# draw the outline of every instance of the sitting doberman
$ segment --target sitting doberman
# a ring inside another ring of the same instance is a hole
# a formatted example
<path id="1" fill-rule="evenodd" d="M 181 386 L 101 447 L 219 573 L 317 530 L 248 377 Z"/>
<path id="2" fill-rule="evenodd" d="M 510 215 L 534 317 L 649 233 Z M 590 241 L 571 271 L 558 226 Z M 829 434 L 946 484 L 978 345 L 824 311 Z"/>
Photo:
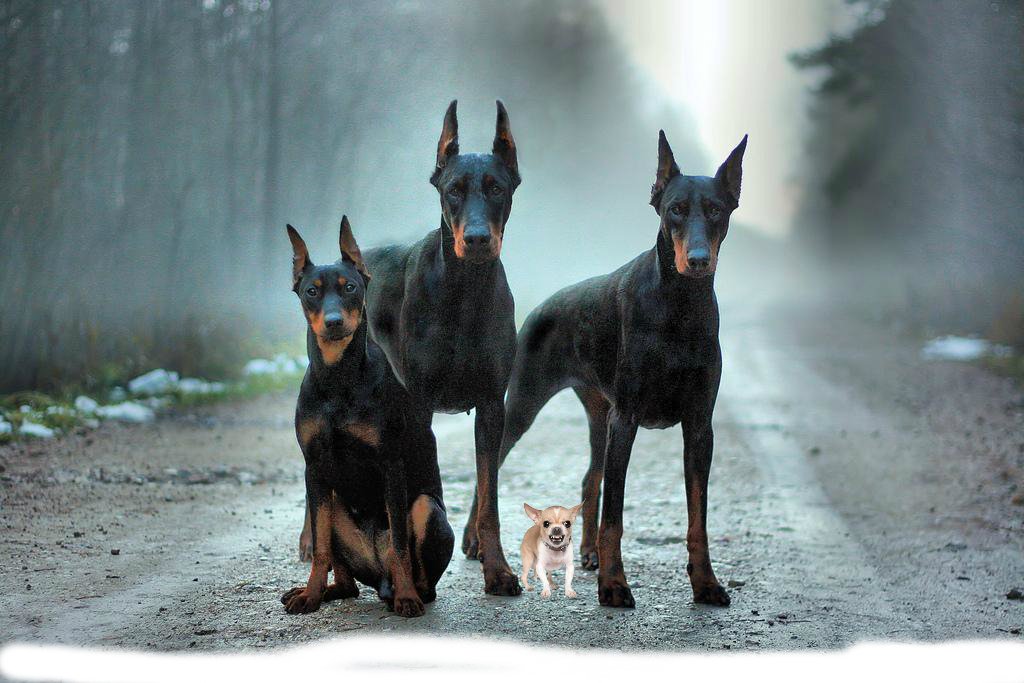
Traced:
<path id="1" fill-rule="evenodd" d="M 312 567 L 307 584 L 288 591 L 281 598 L 289 613 L 309 613 L 319 608 L 320 602 L 358 596 L 355 580 L 377 590 L 379 596 L 402 617 L 422 616 L 425 603 L 435 599 L 435 586 L 451 559 L 455 538 L 446 517 L 434 438 L 428 426 L 407 418 L 411 411 L 410 397 L 395 376 L 382 350 L 368 338 L 364 301 L 370 276 L 346 217 L 342 218 L 340 239 L 342 258 L 330 265 L 314 266 L 301 236 L 289 224 L 288 233 L 293 249 L 293 286 L 308 322 L 307 348 L 310 364 L 300 388 L 295 417 L 296 434 L 306 462 L 305 476 L 312 549 Z M 333 568 L 334 583 L 327 585 L 327 572 Z"/>
<path id="2" fill-rule="evenodd" d="M 711 566 L 706 529 L 707 491 L 713 440 L 711 421 L 721 374 L 718 309 L 713 284 L 720 246 L 727 233 L 730 216 L 739 203 L 745 136 L 713 177 L 681 175 L 663 131 L 659 141 L 659 163 L 650 201 L 661 219 L 655 247 L 615 271 L 560 290 L 530 314 L 519 333 L 515 363 L 509 386 L 501 462 L 549 399 L 560 390 L 571 386 L 583 404 L 589 421 L 591 456 L 589 469 L 583 481 L 583 533 L 581 551 L 583 568 L 599 568 L 598 589 L 600 605 L 634 607 L 634 601 L 624 573 L 620 550 L 625 475 L 637 427 L 666 428 L 681 423 L 688 516 L 688 571 L 696 602 L 727 606 L 731 600 L 716 578 Z M 603 475 L 605 495 L 598 534 L 597 513 Z"/>
<path id="3" fill-rule="evenodd" d="M 487 594 L 518 595 L 521 591 L 516 575 L 509 568 L 500 543 L 497 498 L 498 451 L 504 424 L 504 397 L 515 349 L 514 303 L 500 258 L 505 228 L 511 210 L 513 193 L 520 182 L 515 144 L 504 105 L 498 100 L 496 130 L 491 154 L 459 154 L 456 102 L 452 101 L 446 113 L 431 181 L 440 194 L 441 225 L 415 244 L 367 250 L 366 261 L 376 279 L 368 295 L 367 304 L 371 335 L 385 352 L 403 385 L 409 390 L 416 408 L 411 418 L 428 430 L 435 412 L 458 413 L 475 408 L 476 469 L 479 504 L 475 502 L 462 540 L 466 557 L 482 559 Z"/>

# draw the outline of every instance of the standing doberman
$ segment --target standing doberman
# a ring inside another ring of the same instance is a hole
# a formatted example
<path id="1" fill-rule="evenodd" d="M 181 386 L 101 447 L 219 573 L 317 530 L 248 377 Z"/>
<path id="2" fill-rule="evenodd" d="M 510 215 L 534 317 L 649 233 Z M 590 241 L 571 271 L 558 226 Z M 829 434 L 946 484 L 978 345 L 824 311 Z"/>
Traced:
<path id="1" fill-rule="evenodd" d="M 726 606 L 731 599 L 715 577 L 710 560 L 706 530 L 707 490 L 713 443 L 711 419 L 721 376 L 718 309 L 713 284 L 720 246 L 727 233 L 730 216 L 739 201 L 745 136 L 713 177 L 681 175 L 664 133 L 660 132 L 658 169 L 650 201 L 661 219 L 655 247 L 610 274 L 596 277 L 561 290 L 530 314 L 518 336 L 517 353 L 509 390 L 501 461 L 532 423 L 543 405 L 558 391 L 571 386 L 585 406 L 590 428 L 591 462 L 583 482 L 584 524 L 581 552 L 583 568 L 599 568 L 598 587 L 600 605 L 634 607 L 634 601 L 624 573 L 620 547 L 625 476 L 637 427 L 665 428 L 681 423 L 684 443 L 684 469 L 689 523 L 687 536 L 688 566 L 695 602 Z M 597 513 L 603 475 L 605 496 L 598 535 Z"/>
<path id="2" fill-rule="evenodd" d="M 505 226 L 511 211 L 513 192 L 520 183 L 515 144 L 504 105 L 498 100 L 496 130 L 491 154 L 460 154 L 455 100 L 446 111 L 431 182 L 440 193 L 441 225 L 415 244 L 367 250 L 366 260 L 375 277 L 375 285 L 368 294 L 367 305 L 371 334 L 384 351 L 418 408 L 414 418 L 429 428 L 434 412 L 458 413 L 475 408 L 475 431 L 478 504 L 474 503 L 463 537 L 463 550 L 468 557 L 482 559 L 487 594 L 518 595 L 521 591 L 517 578 L 507 564 L 500 541 L 497 499 L 498 452 L 504 425 L 504 398 L 515 350 L 514 303 L 500 258 Z"/>
<path id="3" fill-rule="evenodd" d="M 446 517 L 433 435 L 428 427 L 407 418 L 411 408 L 410 398 L 395 376 L 382 350 L 369 339 L 363 304 L 370 277 L 348 222 L 343 216 L 339 241 L 343 258 L 326 266 L 313 265 L 302 237 L 289 225 L 288 232 L 293 248 L 293 286 L 308 322 L 307 347 L 310 364 L 301 386 L 296 409 L 296 434 L 306 462 L 305 477 L 312 550 L 312 568 L 307 584 L 288 591 L 281 599 L 290 614 L 315 611 L 323 601 L 358 596 L 355 580 L 372 587 L 400 616 L 411 617 L 423 614 L 424 603 L 434 600 L 436 583 L 448 565 L 455 541 Z M 334 571 L 334 584 L 326 584 L 329 569 Z"/>

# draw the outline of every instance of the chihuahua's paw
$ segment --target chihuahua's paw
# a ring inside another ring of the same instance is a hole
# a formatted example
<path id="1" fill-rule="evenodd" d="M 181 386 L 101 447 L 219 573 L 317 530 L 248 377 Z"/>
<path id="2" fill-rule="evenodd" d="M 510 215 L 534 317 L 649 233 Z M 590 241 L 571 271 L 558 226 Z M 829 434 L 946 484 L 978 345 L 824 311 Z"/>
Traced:
<path id="1" fill-rule="evenodd" d="M 541 593 L 541 597 L 546 598 L 550 598 L 552 593 L 550 589 L 546 588 L 544 589 L 543 589 Z"/>
<path id="2" fill-rule="evenodd" d="M 731 598 L 725 589 L 718 583 L 697 587 L 693 586 L 694 598 L 694 602 L 704 604 L 725 607 L 731 605 Z"/>
<path id="3" fill-rule="evenodd" d="M 503 568 L 489 572 L 485 571 L 485 593 L 492 595 L 505 596 L 517 596 L 521 594 L 521 588 L 517 576 L 507 568 Z"/>
<path id="4" fill-rule="evenodd" d="M 577 592 L 570 588 L 566 588 L 564 592 L 565 597 L 572 599 L 577 598 L 578 596 Z"/>
<path id="5" fill-rule="evenodd" d="M 580 559 L 581 568 L 585 570 L 594 570 L 598 569 L 598 553 L 596 549 L 581 551 L 581 561 Z"/>
<path id="6" fill-rule="evenodd" d="M 629 587 L 624 581 L 614 581 L 599 585 L 599 604 L 608 607 L 612 607 L 635 608 L 635 601 Z"/>
<path id="7" fill-rule="evenodd" d="M 412 597 L 396 597 L 392 605 L 394 612 L 400 616 L 407 618 L 412 618 L 422 616 L 425 612 L 425 606 L 418 596 Z"/>
<path id="8" fill-rule="evenodd" d="M 304 586 L 291 589 L 280 598 L 286 610 L 290 614 L 303 614 L 310 613 L 317 610 L 321 603 L 322 599 L 320 594 L 316 594 Z"/>

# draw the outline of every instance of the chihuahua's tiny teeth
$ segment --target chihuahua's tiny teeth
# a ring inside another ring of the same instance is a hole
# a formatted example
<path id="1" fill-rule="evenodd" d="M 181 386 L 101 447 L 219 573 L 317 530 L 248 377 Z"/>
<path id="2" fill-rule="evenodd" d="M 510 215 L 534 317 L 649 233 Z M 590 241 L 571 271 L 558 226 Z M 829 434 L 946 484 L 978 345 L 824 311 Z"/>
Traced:
<path id="1" fill-rule="evenodd" d="M 555 506 L 540 510 L 524 503 L 524 510 L 534 524 L 525 534 L 521 547 L 523 566 L 521 577 L 524 589 L 530 590 L 529 576 L 532 568 L 542 585 L 541 596 L 545 598 L 551 597 L 551 572 L 564 566 L 566 573 L 564 595 L 569 598 L 576 598 L 577 594 L 572 587 L 574 571 L 574 556 L 571 533 L 574 522 L 583 503 L 571 508 Z"/>

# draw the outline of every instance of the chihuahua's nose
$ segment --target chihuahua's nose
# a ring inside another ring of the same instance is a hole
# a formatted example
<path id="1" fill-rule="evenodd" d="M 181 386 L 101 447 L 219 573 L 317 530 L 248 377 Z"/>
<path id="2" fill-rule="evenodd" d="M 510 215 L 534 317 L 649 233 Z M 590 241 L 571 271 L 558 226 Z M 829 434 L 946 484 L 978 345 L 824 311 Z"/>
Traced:
<path id="1" fill-rule="evenodd" d="M 697 247 L 689 251 L 687 255 L 687 264 L 689 268 L 694 271 L 704 271 L 709 267 L 710 261 L 710 250 L 706 247 Z"/>
<path id="2" fill-rule="evenodd" d="M 478 246 L 482 247 L 489 244 L 491 240 L 490 230 L 484 229 L 482 230 L 467 230 L 464 236 L 464 240 L 467 246 L 471 247 Z"/>
<path id="3" fill-rule="evenodd" d="M 325 314 L 323 319 L 325 327 L 329 329 L 341 326 L 343 322 L 343 318 L 340 312 L 334 312 Z"/>
<path id="4" fill-rule="evenodd" d="M 563 536 L 564 532 L 563 528 L 559 526 L 556 526 L 551 529 L 550 535 L 555 536 Z"/>

